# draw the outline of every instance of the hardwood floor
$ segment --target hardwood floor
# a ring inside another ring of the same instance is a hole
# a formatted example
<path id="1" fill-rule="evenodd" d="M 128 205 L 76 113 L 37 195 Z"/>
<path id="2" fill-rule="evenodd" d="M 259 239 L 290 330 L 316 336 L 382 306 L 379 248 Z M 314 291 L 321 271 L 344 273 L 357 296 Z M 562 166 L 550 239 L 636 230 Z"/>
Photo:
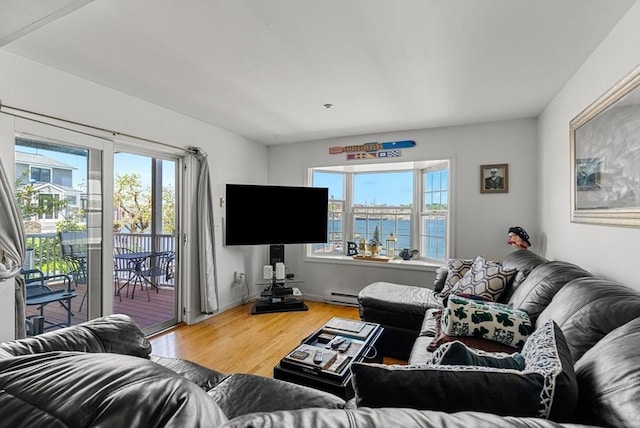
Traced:
<path id="1" fill-rule="evenodd" d="M 285 354 L 293 349 L 305 338 L 318 329 L 333 316 L 359 320 L 358 308 L 336 305 L 306 300 L 309 311 L 251 315 L 252 303 L 245 304 L 219 314 L 205 321 L 191 326 L 183 324 L 150 337 L 153 349 L 152 354 L 168 357 L 184 358 L 224 373 L 240 372 L 273 377 L 273 368 Z M 406 364 L 406 361 L 398 360 L 384 357 L 384 362 L 388 364 Z"/>

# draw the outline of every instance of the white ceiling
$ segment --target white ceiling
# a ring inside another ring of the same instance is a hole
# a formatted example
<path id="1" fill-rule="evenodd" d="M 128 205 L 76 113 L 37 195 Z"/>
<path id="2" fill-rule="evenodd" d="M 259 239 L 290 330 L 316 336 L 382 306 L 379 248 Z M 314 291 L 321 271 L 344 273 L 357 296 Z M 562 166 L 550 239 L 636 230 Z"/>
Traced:
<path id="1" fill-rule="evenodd" d="M 538 116 L 636 0 L 89 0 L 0 0 L 0 48 L 269 145 L 352 135 L 456 125 Z M 327 102 L 335 106 L 330 110 L 322 106 Z"/>

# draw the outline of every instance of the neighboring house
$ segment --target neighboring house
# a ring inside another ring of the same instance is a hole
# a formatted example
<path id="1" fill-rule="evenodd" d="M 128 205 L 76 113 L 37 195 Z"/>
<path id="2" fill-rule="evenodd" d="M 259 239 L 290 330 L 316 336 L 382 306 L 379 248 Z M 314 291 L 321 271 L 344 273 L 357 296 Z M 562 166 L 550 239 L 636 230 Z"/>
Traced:
<path id="1" fill-rule="evenodd" d="M 63 209 L 44 214 L 39 218 L 33 218 L 30 220 L 38 220 L 42 225 L 42 231 L 55 230 L 55 222 L 66 218 L 83 208 L 86 200 L 86 190 L 78 187 L 73 187 L 72 176 L 73 172 L 76 168 L 65 163 L 44 155 L 15 151 L 15 178 L 18 183 L 22 179 L 22 185 L 26 184 L 24 179 L 25 175 L 38 194 L 38 202 L 43 204 L 47 200 L 67 200 L 67 206 Z"/>

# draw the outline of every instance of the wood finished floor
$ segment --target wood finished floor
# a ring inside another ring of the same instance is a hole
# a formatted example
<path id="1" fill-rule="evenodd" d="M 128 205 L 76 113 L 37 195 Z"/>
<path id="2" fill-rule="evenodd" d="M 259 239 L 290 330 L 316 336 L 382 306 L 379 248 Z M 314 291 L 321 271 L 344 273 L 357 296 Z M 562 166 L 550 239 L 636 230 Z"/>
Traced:
<path id="1" fill-rule="evenodd" d="M 306 300 L 309 311 L 251 315 L 252 304 L 248 303 L 216 315 L 209 319 L 194 325 L 181 324 L 173 328 L 150 337 L 153 349 L 152 354 L 168 357 L 183 358 L 224 373 L 240 372 L 273 377 L 273 368 L 285 354 L 297 346 L 305 338 L 318 329 L 333 316 L 358 320 L 359 316 L 357 308 L 310 301 Z M 388 364 L 407 364 L 403 361 L 384 357 L 384 362 Z"/>

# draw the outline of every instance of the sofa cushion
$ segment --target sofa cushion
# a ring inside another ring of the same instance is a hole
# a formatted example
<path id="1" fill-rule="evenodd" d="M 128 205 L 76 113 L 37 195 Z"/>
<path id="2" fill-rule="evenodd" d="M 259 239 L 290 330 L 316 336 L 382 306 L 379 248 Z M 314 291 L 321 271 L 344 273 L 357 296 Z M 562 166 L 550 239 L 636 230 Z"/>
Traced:
<path id="1" fill-rule="evenodd" d="M 118 427 L 148 426 L 179 427 L 218 426 L 228 420 L 215 401 L 196 385 L 170 370 L 143 358 L 117 354 L 70 352 L 62 351 L 26 355 L 0 360 L 0 418 L 3 426 Z"/>
<path id="2" fill-rule="evenodd" d="M 580 392 L 576 414 L 576 421 L 588 424 L 611 427 L 637 427 L 640 420 L 640 355 L 640 318 L 636 318 L 610 332 L 582 356 L 575 364 L 575 369 Z"/>
<path id="3" fill-rule="evenodd" d="M 217 371 L 200 365 L 191 361 L 183 359 L 151 355 L 150 360 L 167 368 L 183 376 L 192 382 L 201 387 L 204 391 L 208 391 L 220 382 L 226 375 Z"/>
<path id="4" fill-rule="evenodd" d="M 470 269 L 464 275 L 451 289 L 449 294 L 471 294 L 481 296 L 491 300 L 496 301 L 500 295 L 504 290 L 515 274 L 515 269 L 505 269 L 499 263 L 486 261 L 483 257 L 478 256 L 473 263 Z"/>
<path id="5" fill-rule="evenodd" d="M 522 370 L 525 368 L 525 361 L 523 356 L 519 353 L 488 352 L 468 347 L 463 343 L 459 341 L 454 341 L 445 344 L 437 349 L 426 364 L 455 365 L 489 367 L 505 369 Z"/>
<path id="6" fill-rule="evenodd" d="M 55 351 L 72 351 L 106 353 L 117 353 L 147 358 L 151 351 L 151 344 L 139 327 L 128 315 L 120 314 L 116 314 L 90 320 L 74 326 L 48 332 L 24 339 L 0 343 L 0 348 L 13 355 L 22 355 Z"/>
<path id="7" fill-rule="evenodd" d="M 512 295 L 509 301 L 509 305 L 526 311 L 534 324 L 538 316 L 549 304 L 558 291 L 565 285 L 573 279 L 581 277 L 592 277 L 590 273 L 576 265 L 567 262 L 559 261 L 553 261 L 536 266 L 527 277 Z"/>
<path id="8" fill-rule="evenodd" d="M 531 271 L 538 265 L 548 262 L 547 259 L 528 250 L 516 250 L 507 255 L 501 262 L 502 266 L 506 268 L 514 268 L 516 272 L 515 276 L 505 289 L 498 300 L 500 302 L 507 303 L 514 292 L 518 289 L 520 285 L 528 276 Z"/>
<path id="9" fill-rule="evenodd" d="M 450 336 L 470 336 L 487 339 L 506 344 L 517 349 L 521 349 L 527 337 L 533 330 L 533 326 L 526 312 L 511 308 L 503 304 L 476 300 L 461 296 L 451 295 L 448 300 L 447 305 L 442 314 L 441 323 L 442 332 Z"/>
<path id="10" fill-rule="evenodd" d="M 281 410 L 293 410 L 313 407 L 326 408 L 344 408 L 345 401 L 333 394 L 308 387 L 276 379 L 255 375 L 239 373 L 235 373 L 227 377 L 212 389 L 208 393 L 222 409 L 230 420 L 241 415 L 256 412 L 271 412 Z"/>
<path id="11" fill-rule="evenodd" d="M 384 326 L 391 326 L 415 331 L 416 336 L 420 329 L 427 308 L 442 308 L 442 299 L 432 290 L 427 288 L 408 285 L 403 285 L 386 282 L 374 282 L 363 288 L 358 294 L 359 312 L 361 320 L 380 324 Z"/>
<path id="12" fill-rule="evenodd" d="M 522 354 L 525 359 L 525 370 L 502 369 L 487 367 L 439 365 L 415 365 L 411 366 L 358 363 L 352 364 L 353 382 L 357 407 L 405 407 L 453 412 L 468 410 L 515 416 L 535 416 L 557 420 L 569 420 L 573 415 L 577 398 L 577 388 L 569 353 L 561 331 L 557 326 L 551 324 L 540 330 L 527 349 L 528 354 L 523 350 Z"/>
<path id="13" fill-rule="evenodd" d="M 538 326 L 552 318 L 560 326 L 566 339 L 574 361 L 578 361 L 586 351 L 593 347 L 600 339 L 613 330 L 631 320 L 640 317 L 640 292 L 613 282 L 595 277 L 583 277 L 572 280 L 559 290 L 547 307 L 540 314 L 537 321 Z"/>
<path id="14" fill-rule="evenodd" d="M 447 263 L 447 274 L 443 286 L 442 290 L 440 292 L 440 297 L 445 297 L 449 295 L 452 289 L 460 279 L 462 279 L 466 273 L 470 270 L 474 262 L 474 259 L 450 259 Z"/>

